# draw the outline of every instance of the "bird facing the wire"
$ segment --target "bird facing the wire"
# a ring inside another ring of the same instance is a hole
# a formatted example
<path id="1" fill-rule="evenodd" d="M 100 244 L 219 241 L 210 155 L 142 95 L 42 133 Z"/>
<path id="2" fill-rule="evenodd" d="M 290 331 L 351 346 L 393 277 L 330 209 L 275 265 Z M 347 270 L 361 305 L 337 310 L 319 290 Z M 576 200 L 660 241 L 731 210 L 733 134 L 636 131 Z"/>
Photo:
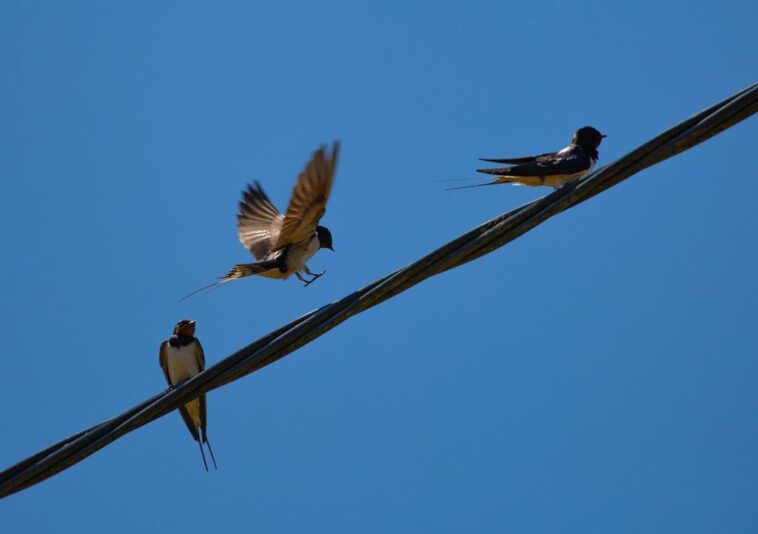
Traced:
<path id="1" fill-rule="evenodd" d="M 307 286 L 327 272 L 313 273 L 306 264 L 319 249 L 326 248 L 333 251 L 332 233 L 326 227 L 318 224 L 326 210 L 326 204 L 332 187 L 340 142 L 335 142 L 330 153 L 322 146 L 313 155 L 298 178 L 285 214 L 280 213 L 257 182 L 248 186 L 243 192 L 237 217 L 237 231 L 240 242 L 250 251 L 257 261 L 252 263 L 234 265 L 228 273 L 213 283 L 189 294 L 185 298 L 197 292 L 230 281 L 254 275 L 278 279 L 287 279 L 293 274 Z M 303 274 L 312 277 L 307 280 Z"/>
<path id="2" fill-rule="evenodd" d="M 254 263 L 235 265 L 224 278 L 236 279 L 252 275 L 259 275 L 271 278 L 286 279 L 293 274 L 307 286 L 325 273 L 312 273 L 306 263 L 319 249 L 326 248 L 333 251 L 332 234 L 327 228 L 318 224 L 325 212 L 334 177 L 340 143 L 335 142 L 329 154 L 323 146 L 315 152 L 298 178 L 285 215 L 281 214 L 267 196 L 258 182 L 248 186 L 239 205 L 237 229 L 240 242 L 249 250 L 258 261 Z M 312 276 L 307 281 L 302 274 Z"/>
<path id="3" fill-rule="evenodd" d="M 195 321 L 186 319 L 178 322 L 175 327 L 172 336 L 160 344 L 159 363 L 163 371 L 170 389 L 181 384 L 204 370 L 205 362 L 203 350 L 198 339 L 194 337 L 195 329 Z M 207 445 L 215 468 L 217 469 L 215 458 L 207 434 L 206 398 L 204 394 L 180 406 L 179 411 L 192 436 L 198 443 L 206 472 L 208 468 L 204 453 L 203 444 Z"/>
<path id="4" fill-rule="evenodd" d="M 573 135 L 571 144 L 560 151 L 533 156 L 516 158 L 482 159 L 482 161 L 513 165 L 509 167 L 483 169 L 477 169 L 477 172 L 496 175 L 499 177 L 491 182 L 465 187 L 475 187 L 505 183 L 512 183 L 517 185 L 536 186 L 546 185 L 557 189 L 566 184 L 580 179 L 586 176 L 591 172 L 599 157 L 597 148 L 606 136 L 593 127 L 586 126 L 577 130 Z"/>

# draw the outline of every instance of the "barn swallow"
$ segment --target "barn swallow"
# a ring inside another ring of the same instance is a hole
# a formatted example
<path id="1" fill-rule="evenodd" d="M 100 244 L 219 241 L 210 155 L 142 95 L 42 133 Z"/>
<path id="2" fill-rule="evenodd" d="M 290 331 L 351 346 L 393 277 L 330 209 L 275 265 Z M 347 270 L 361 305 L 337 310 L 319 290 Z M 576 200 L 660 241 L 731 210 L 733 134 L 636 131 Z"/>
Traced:
<path id="1" fill-rule="evenodd" d="M 198 339 L 194 337 L 195 329 L 195 321 L 186 319 L 178 322 L 175 327 L 172 335 L 169 339 L 162 342 L 160 346 L 159 361 L 170 389 L 181 384 L 204 370 L 205 364 L 204 352 Z M 192 436 L 198 443 L 206 471 L 208 468 L 203 448 L 203 442 L 207 445 L 215 468 L 217 469 L 215 458 L 207 434 L 206 399 L 204 394 L 180 407 L 179 411 Z"/>
<path id="2" fill-rule="evenodd" d="M 199 291 L 230 281 L 253 275 L 285 280 L 293 274 L 307 286 L 327 272 L 313 273 L 305 263 L 320 249 L 325 248 L 333 251 L 332 234 L 327 228 L 318 224 L 326 210 L 326 205 L 332 186 L 340 142 L 335 142 L 329 155 L 322 145 L 313 155 L 298 178 L 285 214 L 280 213 L 257 182 L 248 186 L 243 192 L 237 217 L 237 234 L 242 245 L 250 251 L 257 261 L 253 263 L 234 265 L 230 271 L 215 282 L 189 294 L 184 299 Z M 307 280 L 302 273 L 312 277 Z"/>
<path id="3" fill-rule="evenodd" d="M 546 185 L 557 189 L 566 184 L 580 179 L 588 175 L 592 170 L 598 158 L 598 153 L 597 149 L 605 135 L 589 125 L 579 129 L 573 134 L 571 144 L 559 151 L 530 157 L 491 159 L 481 159 L 488 162 L 510 164 L 514 166 L 486 169 L 477 169 L 477 172 L 498 175 L 497 179 L 491 182 L 452 189 L 458 189 L 505 183 L 513 183 L 517 185 L 538 186 Z"/>

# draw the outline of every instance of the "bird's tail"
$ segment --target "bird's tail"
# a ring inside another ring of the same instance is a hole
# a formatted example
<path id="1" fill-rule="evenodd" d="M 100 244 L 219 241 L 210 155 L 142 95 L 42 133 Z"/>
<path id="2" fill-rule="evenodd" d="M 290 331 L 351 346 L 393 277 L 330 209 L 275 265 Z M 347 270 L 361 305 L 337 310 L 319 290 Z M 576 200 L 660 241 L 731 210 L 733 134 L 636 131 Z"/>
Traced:
<path id="1" fill-rule="evenodd" d="M 262 273 L 270 270 L 274 268 L 278 268 L 279 264 L 276 260 L 269 260 L 247 264 L 240 264 L 234 265 L 226 275 L 222 276 L 216 281 L 210 284 L 197 289 L 181 298 L 180 302 L 197 293 L 207 289 L 211 290 L 222 284 L 248 276 Z"/>
<path id="2" fill-rule="evenodd" d="M 502 183 L 504 183 L 500 180 L 495 180 L 495 181 L 479 184 L 470 185 L 466 186 L 462 186 L 450 188 L 447 188 L 446 191 L 460 190 L 461 189 L 472 188 L 492 185 L 496 185 Z"/>
<path id="3" fill-rule="evenodd" d="M 451 188 L 445 189 L 449 191 L 470 188 L 493 185 L 504 184 L 511 184 L 517 186 L 537 186 L 544 185 L 543 181 L 538 177 L 511 177 L 502 176 L 494 181 L 485 183 Z"/>
<path id="4" fill-rule="evenodd" d="M 206 472 L 208 472 L 208 468 L 204 452 L 201 441 L 199 440 L 197 440 L 200 450 L 202 458 Z"/>
<path id="5" fill-rule="evenodd" d="M 209 291 L 224 283 L 233 280 L 226 277 L 223 277 L 218 280 L 210 284 L 197 289 L 182 297 L 178 302 L 181 302 L 193 295 L 207 289 Z"/>
<path id="6" fill-rule="evenodd" d="M 204 442 L 207 446 L 213 462 L 214 467 L 217 471 L 217 465 L 213 451 L 209 440 L 207 436 L 204 431 L 203 433 L 203 440 Z"/>
<path id="7" fill-rule="evenodd" d="M 480 184 L 450 188 L 447 189 L 448 191 L 469 188 L 508 183 L 512 183 L 516 185 L 542 185 L 538 183 L 533 184 L 529 183 L 528 177 L 509 176 L 510 167 L 505 168 L 477 169 L 477 172 L 488 174 L 497 175 L 498 177 L 493 181 Z"/>
<path id="8" fill-rule="evenodd" d="M 274 260 L 270 260 L 247 264 L 240 264 L 234 265 L 226 275 L 220 278 L 224 281 L 234 280 L 253 275 L 260 274 L 278 267 L 278 262 Z"/>
<path id="9" fill-rule="evenodd" d="M 498 177 L 494 183 L 510 183 L 515 185 L 536 186 L 544 185 L 542 177 L 536 176 L 515 176 L 510 174 L 511 167 L 502 168 L 476 169 L 479 173 L 497 175 Z"/>

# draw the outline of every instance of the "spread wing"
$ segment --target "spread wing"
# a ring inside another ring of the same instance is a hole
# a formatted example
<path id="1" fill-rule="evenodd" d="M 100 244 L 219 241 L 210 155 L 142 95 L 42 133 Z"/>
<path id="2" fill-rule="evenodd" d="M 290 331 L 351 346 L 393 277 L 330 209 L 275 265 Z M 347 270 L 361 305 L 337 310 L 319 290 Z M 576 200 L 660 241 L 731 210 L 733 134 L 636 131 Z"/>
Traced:
<path id="1" fill-rule="evenodd" d="M 301 242 L 311 236 L 326 210 L 326 205 L 332 186 L 339 148 L 339 142 L 335 142 L 329 155 L 323 146 L 317 150 L 299 176 L 283 221 L 278 239 L 274 248 L 282 248 L 290 244 Z"/>
<path id="2" fill-rule="evenodd" d="M 258 260 L 263 259 L 271 250 L 279 237 L 284 217 L 273 204 L 263 190 L 260 184 L 256 181 L 254 185 L 249 185 L 243 193 L 243 198 L 239 205 L 239 210 L 237 228 L 239 240 L 253 255 Z"/>
<path id="3" fill-rule="evenodd" d="M 167 358 L 167 354 L 168 340 L 162 342 L 160 346 L 159 357 L 159 364 L 163 371 L 166 380 L 169 386 L 172 386 L 170 379 L 168 369 Z"/>
<path id="4" fill-rule="evenodd" d="M 590 167 L 591 161 L 589 155 L 576 153 L 564 154 L 552 153 L 537 157 L 534 161 L 510 167 L 491 169 L 477 169 L 477 172 L 499 175 L 521 177 L 533 176 L 536 177 L 543 177 L 553 175 L 571 175 L 584 171 Z"/>

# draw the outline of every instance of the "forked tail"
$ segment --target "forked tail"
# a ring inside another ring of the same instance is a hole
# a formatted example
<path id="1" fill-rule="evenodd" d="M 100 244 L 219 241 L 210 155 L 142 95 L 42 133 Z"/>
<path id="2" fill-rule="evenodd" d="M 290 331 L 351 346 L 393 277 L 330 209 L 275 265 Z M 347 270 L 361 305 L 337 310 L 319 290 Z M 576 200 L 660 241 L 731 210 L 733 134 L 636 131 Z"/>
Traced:
<path id="1" fill-rule="evenodd" d="M 210 284 L 197 289 L 182 297 L 179 301 L 179 303 L 190 297 L 204 290 L 208 290 L 210 291 L 214 289 L 222 284 L 227 282 L 233 280 L 233 279 L 225 277 L 221 277 L 220 279 Z"/>
<path id="2" fill-rule="evenodd" d="M 197 441 L 199 446 L 202 458 L 206 472 L 208 472 L 208 468 L 204 452 L 201 442 L 200 443 L 200 440 Z"/>
<path id="3" fill-rule="evenodd" d="M 479 184 L 449 188 L 446 189 L 447 191 L 458 190 L 462 189 L 479 187 L 499 184 L 505 182 L 497 180 L 495 181 L 489 182 L 481 184 Z"/>
<path id="4" fill-rule="evenodd" d="M 237 279 L 249 276 L 263 273 L 279 266 L 279 262 L 275 260 L 267 260 L 254 263 L 234 265 L 226 275 L 221 279 L 225 281 Z"/>
<path id="5" fill-rule="evenodd" d="M 214 453 L 213 454 L 212 448 L 207 436 L 204 432 L 203 435 L 203 439 L 209 450 L 213 463 L 215 469 L 218 470 L 217 466 Z"/>
<path id="6" fill-rule="evenodd" d="M 181 298 L 179 302 L 183 301 L 191 296 L 204 290 L 212 290 L 220 285 L 230 281 L 235 280 L 252 275 L 259 274 L 280 266 L 278 260 L 267 260 L 254 263 L 246 264 L 238 264 L 233 266 L 227 274 L 221 277 L 216 281 L 210 284 L 195 290 Z"/>

